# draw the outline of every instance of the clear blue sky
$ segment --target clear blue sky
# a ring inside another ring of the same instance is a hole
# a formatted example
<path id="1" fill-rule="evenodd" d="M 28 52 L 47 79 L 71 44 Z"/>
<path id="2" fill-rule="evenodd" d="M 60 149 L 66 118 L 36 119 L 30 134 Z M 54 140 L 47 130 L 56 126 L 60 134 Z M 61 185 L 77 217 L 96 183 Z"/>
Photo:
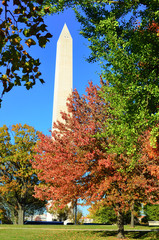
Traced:
<path id="1" fill-rule="evenodd" d="M 66 23 L 72 36 L 73 40 L 73 88 L 76 88 L 80 94 L 84 93 L 89 80 L 92 80 L 94 84 L 99 84 L 99 79 L 100 69 L 99 65 L 94 63 L 93 64 L 87 63 L 85 58 L 89 56 L 88 43 L 83 37 L 79 35 L 80 25 L 75 18 L 73 11 L 68 10 L 63 13 L 57 14 L 53 16 L 48 16 L 45 21 L 48 26 L 48 30 L 53 36 L 53 37 L 44 49 L 34 46 L 29 49 L 35 57 L 40 59 L 41 64 L 40 69 L 42 73 L 42 76 L 45 81 L 43 85 L 39 82 L 29 91 L 22 87 L 16 87 L 8 93 L 5 94 L 3 98 L 2 107 L 0 110 L 0 126 L 3 126 L 5 123 L 9 128 L 14 124 L 21 123 L 22 125 L 26 123 L 27 124 L 34 127 L 35 129 L 43 132 L 43 133 L 48 135 L 51 128 L 52 120 L 53 101 L 54 85 L 55 64 L 56 54 L 56 44 L 64 24 Z M 86 208 L 82 208 L 85 216 L 86 214 Z"/>

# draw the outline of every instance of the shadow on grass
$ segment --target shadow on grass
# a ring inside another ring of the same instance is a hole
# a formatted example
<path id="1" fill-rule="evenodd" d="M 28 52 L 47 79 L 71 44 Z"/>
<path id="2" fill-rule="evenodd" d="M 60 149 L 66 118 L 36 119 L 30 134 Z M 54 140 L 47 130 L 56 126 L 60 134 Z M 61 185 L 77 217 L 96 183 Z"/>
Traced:
<path id="1" fill-rule="evenodd" d="M 101 238 L 104 237 L 102 238 L 111 237 L 116 237 L 117 235 L 117 231 L 110 232 L 106 231 L 101 231 L 95 232 L 97 231 L 91 231 L 91 233 L 92 237 L 96 235 L 97 236 Z"/>
<path id="2" fill-rule="evenodd" d="M 137 239 L 152 240 L 159 240 L 159 232 L 148 232 L 150 233 L 144 232 L 126 232 L 125 234 L 125 238 L 128 239 Z M 117 231 L 112 232 L 102 231 L 100 232 L 98 232 L 98 235 L 100 237 L 106 238 L 107 237 L 116 237 L 117 235 Z M 91 232 L 93 236 L 94 235 L 97 234 L 97 231 L 96 233 L 95 231 L 93 232 L 93 231 Z"/>
<path id="3" fill-rule="evenodd" d="M 126 237 L 134 239 L 138 239 L 153 240 L 159 240 L 159 232 L 147 232 L 149 233 L 145 232 L 131 232 L 130 234 L 130 232 L 126 234 Z"/>

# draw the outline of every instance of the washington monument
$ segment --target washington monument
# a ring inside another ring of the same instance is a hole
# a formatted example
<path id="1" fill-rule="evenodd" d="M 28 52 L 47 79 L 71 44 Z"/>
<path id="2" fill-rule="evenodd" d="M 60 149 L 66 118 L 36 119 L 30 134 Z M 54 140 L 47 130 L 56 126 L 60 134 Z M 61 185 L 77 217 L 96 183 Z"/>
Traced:
<path id="1" fill-rule="evenodd" d="M 57 43 L 56 60 L 55 77 L 54 88 L 54 92 L 53 113 L 53 120 L 52 125 L 53 127 L 53 123 L 57 121 L 57 120 L 62 121 L 62 119 L 60 113 L 62 111 L 67 112 L 66 102 L 68 97 L 72 92 L 73 84 L 73 52 L 72 47 L 73 43 L 72 38 L 66 24 L 65 24 L 63 28 Z"/>

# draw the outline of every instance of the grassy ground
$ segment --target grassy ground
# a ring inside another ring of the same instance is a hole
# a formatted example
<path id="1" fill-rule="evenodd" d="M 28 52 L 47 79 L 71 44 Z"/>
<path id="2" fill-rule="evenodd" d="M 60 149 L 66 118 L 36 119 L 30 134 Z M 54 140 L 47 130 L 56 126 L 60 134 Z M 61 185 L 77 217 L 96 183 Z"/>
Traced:
<path id="1" fill-rule="evenodd" d="M 117 240 L 116 236 L 117 232 L 114 230 L 117 230 L 116 226 L 64 226 L 52 225 L 48 226 L 46 225 L 42 226 L 42 225 L 38 226 L 32 225 L 17 226 L 9 225 L 1 225 L 0 228 L 0 240 Z M 136 231 L 138 232 L 126 232 L 126 239 L 131 240 L 141 239 L 148 240 L 158 240 L 159 238 L 159 232 L 148 232 L 150 233 Z M 149 227 L 140 227 L 140 229 L 144 230 L 150 229 Z M 132 230 L 129 226 L 125 226 L 125 230 L 129 230 L 128 229 Z M 135 231 L 139 229 L 139 227 L 135 227 Z"/>

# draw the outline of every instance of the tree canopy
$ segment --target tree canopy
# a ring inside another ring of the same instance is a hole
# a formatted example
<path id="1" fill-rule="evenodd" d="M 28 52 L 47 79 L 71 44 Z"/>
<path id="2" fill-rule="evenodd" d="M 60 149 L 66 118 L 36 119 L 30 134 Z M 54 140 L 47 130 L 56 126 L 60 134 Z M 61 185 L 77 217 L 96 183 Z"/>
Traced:
<path id="1" fill-rule="evenodd" d="M 151 2 L 147 1 L 120 1 L 117 3 L 112 3 L 109 12 L 106 8 L 105 4 L 98 6 L 86 6 L 82 8 L 87 17 L 85 17 L 77 13 L 78 18 L 83 27 L 82 32 L 83 36 L 87 37 L 90 43 L 90 48 L 92 51 L 89 61 L 98 60 L 102 61 L 103 69 L 103 80 L 108 83 L 103 87 L 102 94 L 111 104 L 112 108 L 109 109 L 110 113 L 114 115 L 116 119 L 110 120 L 109 126 L 107 134 L 113 133 L 116 138 L 115 145 L 110 148 L 115 153 L 119 153 L 127 151 L 128 154 L 132 152 L 136 155 L 138 150 L 137 142 L 139 136 L 147 127 L 156 126 L 158 119 L 159 80 L 158 71 L 158 49 L 159 43 L 158 32 L 159 20 L 157 11 L 158 7 L 156 0 Z M 136 144 L 136 148 L 132 147 Z"/>
<path id="2" fill-rule="evenodd" d="M 36 82 L 36 80 L 40 80 L 41 84 L 45 81 L 41 78 L 41 72 L 39 71 L 39 67 L 40 63 L 39 59 L 35 59 L 30 53 L 29 48 L 37 44 L 41 47 L 45 47 L 46 44 L 52 36 L 47 30 L 47 27 L 41 15 L 42 3 L 44 2 L 41 0 L 30 1 L 22 0 L 2 0 L 2 6 L 0 9 L 0 20 L 1 18 L 0 27 L 0 65 L 1 69 L 0 74 L 0 85 L 1 83 L 0 101 L 1 103 L 3 94 L 10 91 L 14 86 L 19 86 L 24 85 L 26 89 L 30 89 Z"/>
<path id="3" fill-rule="evenodd" d="M 1 204 L 4 203 L 10 210 L 10 215 L 18 216 L 18 223 L 23 224 L 24 217 L 23 214 L 29 212 L 33 214 L 33 211 L 44 207 L 44 202 L 38 200 L 33 197 L 34 191 L 34 186 L 39 183 L 37 176 L 37 171 L 34 169 L 32 167 L 31 161 L 33 161 L 33 157 L 35 153 L 34 148 L 36 143 L 38 139 L 38 132 L 34 128 L 27 125 L 15 124 L 17 125 L 13 125 L 11 130 L 4 125 L 4 126 L 0 128 L 0 195 L 2 199 Z"/>
<path id="4" fill-rule="evenodd" d="M 66 204 L 71 201 L 78 199 L 78 194 L 80 194 L 82 186 L 82 182 L 88 178 L 88 185 L 90 186 L 88 175 L 83 178 L 84 171 L 86 174 L 87 170 L 85 163 L 90 159 L 95 159 L 99 153 L 99 158 L 104 158 L 105 152 L 105 148 L 106 142 L 104 137 L 102 140 L 102 144 L 100 144 L 101 149 L 98 149 L 98 141 L 92 137 L 100 130 L 103 123 L 101 120 L 107 118 L 107 113 L 104 106 L 100 101 L 100 97 L 97 93 L 97 89 L 91 82 L 90 85 L 87 89 L 89 95 L 80 97 L 79 92 L 74 91 L 73 95 L 68 104 L 69 114 L 63 113 L 62 116 L 65 121 L 61 122 L 55 123 L 55 129 L 52 134 L 52 137 L 48 137 L 44 135 L 39 136 L 41 140 L 38 143 L 37 149 L 38 153 L 35 157 L 37 159 L 33 162 L 33 166 L 40 170 L 41 174 L 38 174 L 39 179 L 44 178 L 48 185 L 41 184 L 37 191 L 36 197 L 37 196 L 43 199 L 51 199 L 59 201 L 59 204 Z M 96 162 L 92 160 L 92 169 L 93 167 L 95 172 Z M 45 171 L 48 171 L 48 175 L 46 180 Z M 65 183 L 72 181 L 71 185 Z M 68 157 L 70 161 L 66 163 L 66 158 L 68 161 Z M 94 173 L 92 173 L 92 177 L 94 177 Z M 58 178 L 60 174 L 62 178 Z M 55 139 L 55 142 L 51 139 Z"/>
<path id="5" fill-rule="evenodd" d="M 123 213 L 129 210 L 134 203 L 149 202 L 154 203 L 158 201 L 158 185 L 159 173 L 158 168 L 159 144 L 158 140 L 153 148 L 150 144 L 150 131 L 146 132 L 138 139 L 140 146 L 140 152 L 138 156 L 138 161 L 134 162 L 132 168 L 132 156 L 128 157 L 127 153 L 115 154 L 110 151 L 111 146 L 116 140 L 113 135 L 107 137 L 105 134 L 107 127 L 107 120 L 114 118 L 108 110 L 111 106 L 100 96 L 100 92 L 97 87 L 91 83 L 87 89 L 87 95 L 80 96 L 76 90 L 68 103 L 68 113 L 62 113 L 64 122 L 58 122 L 54 124 L 54 129 L 52 133 L 52 137 L 41 135 L 36 149 L 38 153 L 35 157 L 34 167 L 39 170 L 38 177 L 43 183 L 36 187 L 36 198 L 44 199 L 56 201 L 63 206 L 70 202 L 80 199 L 86 200 L 87 204 L 100 201 L 100 204 L 106 204 L 113 207 L 118 214 L 119 228 L 123 226 Z"/>

